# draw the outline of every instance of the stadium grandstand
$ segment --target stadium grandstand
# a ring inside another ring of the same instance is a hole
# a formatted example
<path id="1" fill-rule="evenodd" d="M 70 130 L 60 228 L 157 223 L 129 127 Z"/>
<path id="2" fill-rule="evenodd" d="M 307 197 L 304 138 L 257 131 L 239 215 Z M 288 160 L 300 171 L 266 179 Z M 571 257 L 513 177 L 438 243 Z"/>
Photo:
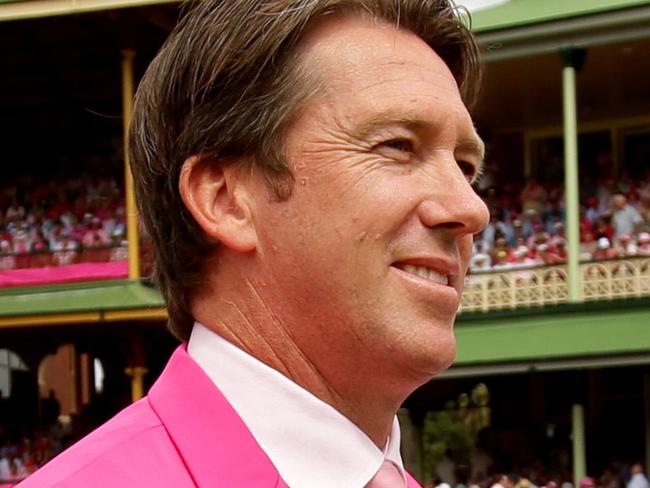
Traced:
<path id="1" fill-rule="evenodd" d="M 484 50 L 485 74 L 483 91 L 473 115 L 487 149 L 485 172 L 476 187 L 491 212 L 491 224 L 475 238 L 474 253 L 457 324 L 458 356 L 453 367 L 414 393 L 400 413 L 406 445 L 404 460 L 419 479 L 490 486 L 495 474 L 514 472 L 538 487 L 606 476 L 624 480 L 626 465 L 642 459 L 650 466 L 650 136 L 650 4 L 649 0 L 500 0 L 472 12 L 472 25 Z M 162 299 L 150 282 L 149 246 L 138 225 L 123 138 L 136 83 L 180 14 L 180 2 L 171 0 L 0 0 L 0 89 L 3 172 L 0 185 L 0 481 L 12 485 L 133 400 L 142 397 L 176 344 L 165 328 L 166 313 Z"/>

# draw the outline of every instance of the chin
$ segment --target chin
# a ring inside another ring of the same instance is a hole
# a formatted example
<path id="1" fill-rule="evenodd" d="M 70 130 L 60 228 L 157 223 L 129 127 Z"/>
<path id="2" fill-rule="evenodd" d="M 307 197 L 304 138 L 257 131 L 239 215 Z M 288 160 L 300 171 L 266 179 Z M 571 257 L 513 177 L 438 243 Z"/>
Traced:
<path id="1" fill-rule="evenodd" d="M 453 333 L 446 335 L 442 334 L 438 335 L 435 342 L 426 345 L 429 347 L 421 347 L 411 355 L 409 367 L 414 374 L 419 384 L 425 383 L 440 373 L 448 369 L 452 364 L 456 355 L 456 342 Z"/>

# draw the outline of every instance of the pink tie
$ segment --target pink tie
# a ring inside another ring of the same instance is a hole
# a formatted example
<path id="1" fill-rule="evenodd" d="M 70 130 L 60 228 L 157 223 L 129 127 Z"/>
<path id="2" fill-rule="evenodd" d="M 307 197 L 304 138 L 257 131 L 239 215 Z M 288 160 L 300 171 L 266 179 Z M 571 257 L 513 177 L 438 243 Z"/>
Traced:
<path id="1" fill-rule="evenodd" d="M 405 482 L 397 467 L 392 462 L 385 460 L 376 474 L 365 487 L 367 488 L 405 488 Z"/>

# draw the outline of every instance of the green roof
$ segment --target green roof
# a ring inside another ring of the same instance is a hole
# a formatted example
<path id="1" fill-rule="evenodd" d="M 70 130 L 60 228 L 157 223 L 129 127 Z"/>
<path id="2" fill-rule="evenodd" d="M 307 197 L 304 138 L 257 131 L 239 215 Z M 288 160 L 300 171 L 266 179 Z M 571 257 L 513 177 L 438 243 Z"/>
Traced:
<path id="1" fill-rule="evenodd" d="M 478 33 L 488 31 L 505 29 L 560 20 L 575 17 L 646 5 L 650 5 L 650 0 L 517 0 L 509 0 L 508 2 L 476 11 L 472 13 L 472 29 Z M 456 2 L 462 5 L 462 0 Z"/>
<path id="2" fill-rule="evenodd" d="M 158 291 L 137 281 L 123 280 L 111 280 L 69 284 L 39 286 L 33 287 L 16 287 L 0 289 L 0 317 L 9 317 L 33 315 L 90 312 L 155 308 L 164 307 L 164 303 Z"/>
<path id="3" fill-rule="evenodd" d="M 550 313 L 544 309 L 536 315 L 489 317 L 483 320 L 459 321 L 456 327 L 458 350 L 455 365 L 519 362 L 534 360 L 549 360 L 574 357 L 588 357 L 638 353 L 650 353 L 650 309 L 645 301 L 642 307 L 618 308 L 620 302 L 609 302 L 611 308 L 604 308 L 605 302 L 583 304 L 584 310 L 580 312 L 568 312 Z"/>

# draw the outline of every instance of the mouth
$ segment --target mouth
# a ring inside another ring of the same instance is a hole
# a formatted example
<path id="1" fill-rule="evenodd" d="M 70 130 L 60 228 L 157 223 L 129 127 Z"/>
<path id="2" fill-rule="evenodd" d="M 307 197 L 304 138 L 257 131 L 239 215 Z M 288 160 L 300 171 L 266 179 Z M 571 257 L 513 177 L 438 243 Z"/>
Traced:
<path id="1" fill-rule="evenodd" d="M 396 276 L 412 296 L 417 297 L 430 305 L 434 305 L 436 315 L 450 317 L 456 314 L 459 306 L 462 288 L 462 282 L 459 275 L 458 263 L 452 260 L 423 258 L 421 259 L 411 259 L 392 263 L 391 268 L 396 271 Z"/>
<path id="2" fill-rule="evenodd" d="M 443 274 L 440 272 L 425 266 L 399 263 L 395 263 L 393 266 L 407 273 L 418 277 L 433 283 L 439 284 L 445 286 L 449 286 L 449 275 Z"/>

